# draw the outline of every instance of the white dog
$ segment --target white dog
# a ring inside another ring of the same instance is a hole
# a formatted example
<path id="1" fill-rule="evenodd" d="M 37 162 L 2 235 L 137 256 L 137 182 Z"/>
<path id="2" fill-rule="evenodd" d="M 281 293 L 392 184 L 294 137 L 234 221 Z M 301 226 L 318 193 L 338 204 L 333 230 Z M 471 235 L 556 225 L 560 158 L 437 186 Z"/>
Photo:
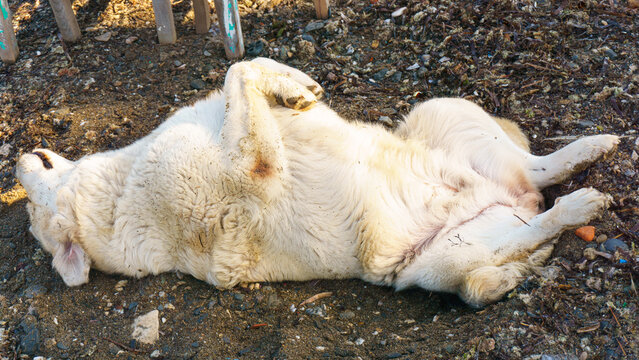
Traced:
<path id="1" fill-rule="evenodd" d="M 251 282 L 355 277 L 400 289 L 416 286 L 430 290 L 456 293 L 470 305 L 481 306 L 498 300 L 551 254 L 552 244 L 562 231 L 586 223 L 602 213 L 610 198 L 594 189 L 581 189 L 558 199 L 550 210 L 541 213 L 539 189 L 559 182 L 616 148 L 618 137 L 607 135 L 585 137 L 548 156 L 534 156 L 528 152 L 525 138 L 513 123 L 493 118 L 476 105 L 462 99 L 435 99 L 417 106 L 394 133 L 372 124 L 346 122 L 324 104 L 315 102 L 323 89 L 302 72 L 264 58 L 236 64 L 229 69 L 223 91 L 179 111 L 149 135 L 122 149 L 88 156 L 72 162 L 43 149 L 21 157 L 16 174 L 28 193 L 32 233 L 53 256 L 53 265 L 69 287 L 87 283 L 90 266 L 102 271 L 138 277 L 170 271 L 181 271 L 219 287 L 231 287 L 241 282 Z"/>

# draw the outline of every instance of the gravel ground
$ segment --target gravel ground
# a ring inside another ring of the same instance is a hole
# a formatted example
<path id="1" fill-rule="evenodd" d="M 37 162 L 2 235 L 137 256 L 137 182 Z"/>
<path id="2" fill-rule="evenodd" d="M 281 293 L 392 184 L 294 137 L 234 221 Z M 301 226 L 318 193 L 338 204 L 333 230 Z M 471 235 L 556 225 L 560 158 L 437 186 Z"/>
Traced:
<path id="1" fill-rule="evenodd" d="M 460 96 L 479 103 L 491 113 L 515 120 L 529 136 L 535 153 L 549 153 L 579 136 L 603 133 L 619 134 L 623 139 L 615 155 L 575 176 L 572 180 L 544 191 L 548 206 L 559 196 L 589 185 L 613 195 L 616 204 L 595 225 L 597 241 L 585 242 L 571 232 L 563 234 L 548 266 L 538 275 L 529 277 L 503 301 L 480 310 L 468 308 L 454 296 L 417 290 L 399 292 L 354 280 L 271 283 L 252 290 L 240 288 L 221 291 L 182 274 L 168 274 L 136 280 L 92 272 L 90 284 L 68 289 L 50 267 L 51 260 L 29 233 L 23 191 L 12 175 L 18 155 L 35 147 L 47 147 L 73 160 L 90 153 L 122 147 L 147 134 L 174 110 L 201 98 L 221 85 L 228 66 L 216 25 L 208 35 L 195 35 L 192 23 L 193 13 L 188 2 L 179 0 L 173 4 L 178 33 L 178 44 L 157 46 L 151 0 L 77 0 L 73 3 L 84 36 L 77 44 L 61 44 L 49 4 L 38 0 L 9 0 L 21 53 L 16 65 L 0 65 L 0 355 L 8 359 L 37 357 L 115 359 L 174 358 L 226 358 L 499 359 L 637 359 L 639 348 L 636 246 L 639 242 L 639 21 L 637 0 L 582 1 L 510 1 L 388 0 L 334 1 L 330 20 L 315 21 L 312 1 L 239 1 L 248 59 L 258 55 L 274 58 L 306 71 L 325 87 L 330 105 L 346 117 L 396 126 L 414 103 L 435 96 Z M 153 310 L 159 310 L 159 340 L 152 345 L 130 341 L 134 319 Z M 300 306 L 305 299 L 327 291 L 320 299 Z M 607 256 L 593 254 L 594 247 Z"/>

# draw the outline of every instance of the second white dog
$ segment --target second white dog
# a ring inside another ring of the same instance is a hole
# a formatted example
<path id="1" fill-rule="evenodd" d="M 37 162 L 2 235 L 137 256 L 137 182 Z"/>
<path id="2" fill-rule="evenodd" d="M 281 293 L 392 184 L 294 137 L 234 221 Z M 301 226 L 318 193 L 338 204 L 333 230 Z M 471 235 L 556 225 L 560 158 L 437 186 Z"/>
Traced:
<path id="1" fill-rule="evenodd" d="M 245 282 L 355 277 L 400 289 L 415 286 L 431 290 L 456 293 L 470 305 L 479 306 L 498 300 L 551 254 L 553 241 L 566 229 L 586 223 L 603 212 L 609 198 L 593 189 L 582 189 L 558 199 L 552 209 L 541 213 L 539 189 L 562 181 L 615 148 L 619 138 L 607 134 L 583 138 L 548 156 L 531 156 L 520 131 L 512 123 L 494 119 L 477 106 L 461 99 L 434 99 L 416 107 L 394 134 L 376 125 L 346 122 L 317 99 L 322 87 L 301 72 L 264 58 L 231 66 L 222 91 L 176 113 L 155 131 L 124 149 L 87 156 L 73 163 L 44 149 L 21 157 L 16 173 L 28 194 L 33 234 L 53 257 L 53 265 L 70 287 L 87 282 L 90 268 L 137 277 L 177 270 L 224 288 Z"/>

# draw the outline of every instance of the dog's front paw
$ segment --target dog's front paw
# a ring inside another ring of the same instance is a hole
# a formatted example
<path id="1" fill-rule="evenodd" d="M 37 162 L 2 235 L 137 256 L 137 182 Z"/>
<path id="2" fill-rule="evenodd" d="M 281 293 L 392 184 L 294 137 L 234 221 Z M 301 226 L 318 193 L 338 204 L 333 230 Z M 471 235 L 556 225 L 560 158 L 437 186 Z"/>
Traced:
<path id="1" fill-rule="evenodd" d="M 611 196 L 600 192 L 592 188 L 583 188 L 559 198 L 555 202 L 555 207 L 558 211 L 558 216 L 557 220 L 563 224 L 570 227 L 584 224 L 602 215 L 603 211 L 608 207 L 612 200 Z"/>

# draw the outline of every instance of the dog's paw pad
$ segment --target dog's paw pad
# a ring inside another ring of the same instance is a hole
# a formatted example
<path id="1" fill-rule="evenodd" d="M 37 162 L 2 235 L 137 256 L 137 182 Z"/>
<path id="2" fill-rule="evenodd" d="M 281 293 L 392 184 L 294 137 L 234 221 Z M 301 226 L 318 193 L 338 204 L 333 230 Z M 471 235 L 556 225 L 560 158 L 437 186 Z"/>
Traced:
<path id="1" fill-rule="evenodd" d="M 302 95 L 290 97 L 283 99 L 280 97 L 276 97 L 278 104 L 287 107 L 291 109 L 303 111 L 307 110 L 311 107 L 316 103 L 316 99 L 310 99 Z"/>
<path id="2" fill-rule="evenodd" d="M 315 83 L 315 84 L 307 86 L 307 89 L 313 93 L 318 99 L 322 97 L 324 92 L 324 90 L 319 84 Z"/>

